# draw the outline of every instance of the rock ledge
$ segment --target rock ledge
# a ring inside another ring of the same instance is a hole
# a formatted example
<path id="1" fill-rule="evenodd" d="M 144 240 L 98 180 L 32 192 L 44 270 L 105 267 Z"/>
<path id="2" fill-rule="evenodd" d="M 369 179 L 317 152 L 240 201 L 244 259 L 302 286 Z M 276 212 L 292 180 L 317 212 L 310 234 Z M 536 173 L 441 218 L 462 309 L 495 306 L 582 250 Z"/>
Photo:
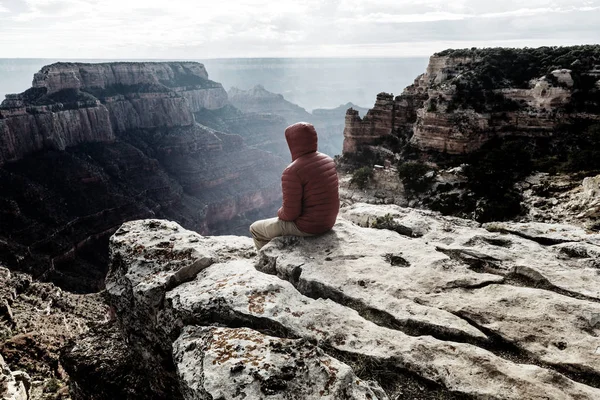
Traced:
<path id="1" fill-rule="evenodd" d="M 257 257 L 249 237 L 203 237 L 169 222 L 152 219 L 125 223 L 111 239 L 111 271 L 107 280 L 107 291 L 125 337 L 156 387 L 175 387 L 170 398 L 201 399 L 234 397 L 297 399 L 325 398 L 380 399 L 415 396 L 419 398 L 554 399 L 600 399 L 600 310 L 599 237 L 574 227 L 545 224 L 502 224 L 482 226 L 471 221 L 439 216 L 435 213 L 397 207 L 356 204 L 345 209 L 331 233 L 312 238 L 280 238 L 267 245 Z M 390 230 L 374 229 L 371 225 L 382 214 L 404 229 Z M 404 236 L 408 230 L 419 235 Z"/>

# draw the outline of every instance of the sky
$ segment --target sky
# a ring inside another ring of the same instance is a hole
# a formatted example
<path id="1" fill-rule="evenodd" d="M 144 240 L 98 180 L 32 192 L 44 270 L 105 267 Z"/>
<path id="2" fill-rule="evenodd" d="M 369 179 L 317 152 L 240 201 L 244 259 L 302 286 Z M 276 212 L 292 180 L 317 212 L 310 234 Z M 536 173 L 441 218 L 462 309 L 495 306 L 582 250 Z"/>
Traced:
<path id="1" fill-rule="evenodd" d="M 600 42 L 600 0 L 551 1 L 547 0 L 504 0 L 486 1 L 464 0 L 307 0 L 301 1 L 283 0 L 26 0 L 0 0 L 0 58 L 71 58 L 182 59 L 246 57 L 393 57 L 426 56 L 447 48 L 511 46 L 515 47 L 553 45 L 591 44 Z"/>

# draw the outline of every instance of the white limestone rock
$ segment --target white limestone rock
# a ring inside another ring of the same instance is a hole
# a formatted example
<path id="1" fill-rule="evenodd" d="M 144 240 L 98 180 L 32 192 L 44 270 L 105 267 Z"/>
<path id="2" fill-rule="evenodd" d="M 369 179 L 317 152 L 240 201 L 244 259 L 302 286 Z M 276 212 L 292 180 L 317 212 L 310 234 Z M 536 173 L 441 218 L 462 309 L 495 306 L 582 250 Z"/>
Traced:
<path id="1" fill-rule="evenodd" d="M 569 242 L 586 242 L 600 246 L 600 234 L 590 232 L 580 227 L 564 224 L 553 224 L 533 222 L 520 223 L 508 222 L 492 222 L 484 224 L 485 228 L 490 231 L 510 233 L 535 241 L 545 244 L 555 244 Z"/>
<path id="2" fill-rule="evenodd" d="M 518 287 L 502 283 L 513 274 L 527 276 L 535 281 L 557 282 L 579 294 L 600 299 L 598 269 L 591 266 L 585 268 L 558 258 L 557 250 L 517 236 L 467 233 L 463 226 L 445 232 L 457 242 L 445 245 L 439 240 L 445 231 L 437 231 L 443 224 L 429 224 L 422 232 L 428 232 L 420 239 L 411 239 L 386 230 L 380 231 L 366 230 L 339 220 L 332 232 L 319 238 L 277 239 L 264 248 L 258 268 L 293 282 L 299 291 L 312 297 L 330 298 L 342 304 L 347 304 L 387 325 L 397 324 L 405 329 L 414 328 L 422 334 L 429 333 L 441 338 L 489 342 L 487 336 L 472 325 L 481 326 L 534 356 L 537 360 L 576 371 L 600 374 L 600 366 L 595 350 L 600 344 L 600 326 L 592 327 L 592 317 L 600 314 L 600 302 L 577 299 L 550 291 Z M 562 243 L 563 259 L 574 252 L 587 256 L 600 254 L 600 248 L 583 242 L 591 248 L 566 251 Z M 486 262 L 494 274 L 472 271 L 472 266 L 485 269 Z M 395 209 L 387 205 L 384 210 Z"/>
<path id="3" fill-rule="evenodd" d="M 565 85 L 570 88 L 573 86 L 574 82 L 571 73 L 572 75 L 572 70 L 566 69 L 558 69 L 551 72 L 551 74 L 557 78 L 558 82 Z"/>
<path id="4" fill-rule="evenodd" d="M 475 222 L 451 217 L 446 217 L 431 211 L 409 209 L 391 205 L 377 206 L 366 204 L 355 204 L 342 210 L 340 215 L 363 226 L 381 226 L 402 233 L 406 236 L 418 236 L 420 241 L 428 243 L 435 250 L 443 253 L 476 270 L 481 270 L 503 276 L 520 276 L 580 295 L 600 300 L 600 276 L 597 272 L 600 264 L 600 235 L 591 233 L 579 227 L 563 224 L 497 222 L 481 225 Z M 376 222 L 378 217 L 386 220 L 384 224 Z M 575 247 L 581 250 L 568 250 Z"/>
<path id="5" fill-rule="evenodd" d="M 165 292 L 183 282 L 193 279 L 198 272 L 217 261 L 238 258 L 253 257 L 255 254 L 252 239 L 244 237 L 223 236 L 219 237 L 204 237 L 194 232 L 186 230 L 176 223 L 162 220 L 140 220 L 125 223 L 110 239 L 110 269 L 106 282 L 106 291 L 110 302 L 117 313 L 125 330 L 125 336 L 131 338 L 132 344 L 151 365 L 158 355 L 149 350 L 148 346 L 155 343 L 166 353 L 170 353 L 171 342 L 165 342 L 162 331 L 167 328 L 157 317 L 158 312 L 162 309 Z"/>
<path id="6" fill-rule="evenodd" d="M 11 371 L 0 354 L 0 397 L 4 400 L 29 400 L 28 390 L 25 384 L 29 384 L 27 374 L 20 372 L 11 372 Z M 17 380 L 15 376 L 19 378 Z"/>
<path id="7" fill-rule="evenodd" d="M 587 177 L 583 180 L 580 195 L 566 205 L 572 209 L 576 209 L 580 211 L 576 218 L 600 218 L 600 175 L 592 177 Z"/>
<path id="8" fill-rule="evenodd" d="M 600 376 L 600 359 L 595 351 L 600 345 L 600 323 L 595 319 L 600 318 L 600 303 L 575 299 L 546 290 L 493 284 L 476 290 L 455 289 L 441 294 L 431 294 L 423 301 L 428 305 L 441 308 L 460 316 L 467 318 L 478 326 L 484 327 L 543 362 L 578 372 L 588 372 Z"/>
<path id="9" fill-rule="evenodd" d="M 488 351 L 472 345 L 435 339 L 430 336 L 409 336 L 400 331 L 386 328 L 364 319 L 354 310 L 329 300 L 314 300 L 301 295 L 290 283 L 271 275 L 266 275 L 254 269 L 251 261 L 243 260 L 213 265 L 199 273 L 195 280 L 182 284 L 166 294 L 166 311 L 172 320 L 186 321 L 190 324 L 205 324 L 216 319 L 226 324 L 259 326 L 270 329 L 283 331 L 294 337 L 301 337 L 315 342 L 322 347 L 331 348 L 340 353 L 357 356 L 371 363 L 408 370 L 449 390 L 477 397 L 496 399 L 520 399 L 575 398 L 592 399 L 600 395 L 600 390 L 573 381 L 555 372 L 532 365 L 517 364 L 497 356 Z"/>
<path id="10" fill-rule="evenodd" d="M 154 295 L 156 291 L 163 292 L 180 283 L 191 279 L 200 271 L 218 260 L 227 260 L 233 258 L 253 257 L 255 254 L 251 238 L 231 236 L 204 237 L 195 232 L 186 230 L 176 223 L 162 220 L 140 220 L 125 223 L 111 238 L 111 269 L 107 278 L 107 291 L 111 294 L 119 295 L 123 290 L 133 289 L 134 293 L 145 296 Z"/>
<path id="11" fill-rule="evenodd" d="M 438 292 L 455 287 L 474 287 L 502 281 L 502 276 L 475 273 L 466 266 L 458 264 L 445 254 L 421 240 L 414 240 L 387 230 L 367 230 L 340 219 L 332 232 L 318 238 L 285 240 L 279 239 L 274 241 L 262 251 L 261 258 L 257 267 L 261 271 L 274 274 L 295 284 L 300 292 L 313 297 L 331 298 L 342 304 L 350 304 L 366 313 L 376 313 L 390 324 L 427 329 L 440 334 L 475 339 L 485 339 L 486 335 L 462 319 L 438 308 L 426 306 L 415 300 L 424 293 Z"/>
<path id="12" fill-rule="evenodd" d="M 245 328 L 187 327 L 173 345 L 173 353 L 184 398 L 190 400 L 209 398 L 214 399 L 232 399 L 236 398 L 281 400 L 288 399 L 325 399 L 387 400 L 388 397 L 378 384 L 361 380 L 353 372 L 349 366 L 329 356 L 320 348 L 302 339 L 293 340 L 264 335 L 254 330 Z"/>

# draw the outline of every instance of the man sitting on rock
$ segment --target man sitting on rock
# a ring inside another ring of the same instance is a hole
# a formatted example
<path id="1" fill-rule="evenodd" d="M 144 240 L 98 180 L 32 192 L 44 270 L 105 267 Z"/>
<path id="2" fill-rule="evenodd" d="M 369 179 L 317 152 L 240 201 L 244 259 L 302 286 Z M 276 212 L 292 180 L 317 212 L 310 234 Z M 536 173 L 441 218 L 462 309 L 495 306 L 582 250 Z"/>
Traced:
<path id="1" fill-rule="evenodd" d="M 300 122 L 286 128 L 285 135 L 292 157 L 292 163 L 283 171 L 282 178 L 283 206 L 278 210 L 278 217 L 254 222 L 250 227 L 250 231 L 257 249 L 261 249 L 273 238 L 281 236 L 311 236 L 321 234 L 330 230 L 335 223 L 339 208 L 338 178 L 335 164 L 332 158 L 317 151 L 317 133 L 313 125 L 305 122 Z"/>

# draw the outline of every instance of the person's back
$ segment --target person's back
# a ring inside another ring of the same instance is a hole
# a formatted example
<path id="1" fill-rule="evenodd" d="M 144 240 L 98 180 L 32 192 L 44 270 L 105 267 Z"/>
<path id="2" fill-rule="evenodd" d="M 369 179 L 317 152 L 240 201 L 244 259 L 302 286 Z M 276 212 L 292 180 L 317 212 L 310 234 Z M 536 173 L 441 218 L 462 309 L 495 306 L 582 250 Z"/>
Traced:
<path id="1" fill-rule="evenodd" d="M 287 235 L 306 236 L 325 233 L 333 227 L 339 210 L 338 178 L 335 164 L 332 158 L 324 154 L 317 152 L 317 133 L 313 126 L 307 123 L 298 123 L 288 127 L 285 132 L 286 139 L 292 156 L 292 162 L 284 171 L 282 177 L 283 204 L 278 213 L 278 218 L 258 221 L 253 224 L 250 229 L 256 245 L 259 249 L 274 237 Z"/>
<path id="2" fill-rule="evenodd" d="M 283 192 L 283 205 L 278 213 L 279 219 L 293 221 L 301 231 L 313 234 L 321 234 L 331 229 L 335 223 L 339 208 L 338 178 L 333 158 L 318 152 L 313 152 L 304 155 L 295 160 L 284 172 L 283 180 L 295 180 L 302 185 L 302 195 L 298 196 L 292 188 L 285 189 L 286 183 L 282 182 Z M 293 204 L 299 199 L 301 203 L 299 207 Z M 295 210 L 299 210 L 298 217 Z"/>

